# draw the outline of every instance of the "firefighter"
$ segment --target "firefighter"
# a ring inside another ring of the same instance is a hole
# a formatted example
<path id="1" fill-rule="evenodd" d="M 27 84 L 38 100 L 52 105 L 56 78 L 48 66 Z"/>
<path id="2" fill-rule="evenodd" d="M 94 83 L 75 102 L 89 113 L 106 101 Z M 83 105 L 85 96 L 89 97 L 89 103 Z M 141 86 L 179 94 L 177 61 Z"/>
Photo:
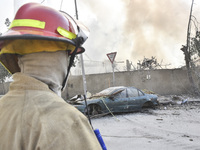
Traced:
<path id="1" fill-rule="evenodd" d="M 101 148 L 99 143 L 86 117 L 72 106 L 66 103 L 61 97 L 61 90 L 65 85 L 69 69 L 70 59 L 76 54 L 83 52 L 85 50 L 81 46 L 85 40 L 84 33 L 76 34 L 73 26 L 72 19 L 68 18 L 64 13 L 36 3 L 28 3 L 20 7 L 16 14 L 14 19 L 8 31 L 0 37 L 0 61 L 9 72 L 13 74 L 13 81 L 10 85 L 8 93 L 3 96 L 0 100 L 0 149 L 3 150 L 100 150 Z"/>

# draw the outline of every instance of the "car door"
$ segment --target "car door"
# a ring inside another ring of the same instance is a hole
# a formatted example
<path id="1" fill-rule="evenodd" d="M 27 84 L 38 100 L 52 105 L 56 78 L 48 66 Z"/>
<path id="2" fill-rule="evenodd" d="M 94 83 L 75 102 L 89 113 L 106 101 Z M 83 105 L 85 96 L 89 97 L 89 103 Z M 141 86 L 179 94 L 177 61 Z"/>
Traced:
<path id="1" fill-rule="evenodd" d="M 107 101 L 107 105 L 112 112 L 127 112 L 128 100 L 129 99 L 127 95 L 127 91 L 126 89 L 122 91 L 121 92 L 116 94 L 111 97 L 113 98 L 109 98 L 109 101 Z"/>
<path id="2" fill-rule="evenodd" d="M 127 87 L 128 99 L 128 107 L 129 111 L 136 111 L 140 110 L 143 104 L 145 103 L 146 99 L 143 92 L 139 90 L 138 89 L 133 87 L 129 87 L 128 89 Z"/>

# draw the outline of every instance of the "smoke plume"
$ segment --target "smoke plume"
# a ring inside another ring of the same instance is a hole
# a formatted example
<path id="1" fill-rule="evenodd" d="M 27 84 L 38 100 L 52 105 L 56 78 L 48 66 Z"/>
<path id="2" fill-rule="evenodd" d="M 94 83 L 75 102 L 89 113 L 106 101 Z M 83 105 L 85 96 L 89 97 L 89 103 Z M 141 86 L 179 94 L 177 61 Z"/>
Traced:
<path id="1" fill-rule="evenodd" d="M 159 60 L 163 59 L 165 62 L 172 63 L 177 60 L 171 60 L 174 55 L 178 57 L 174 59 L 181 58 L 177 56 L 179 55 L 181 56 L 180 49 L 181 45 L 180 41 L 186 40 L 186 34 L 187 24 L 189 13 L 189 9 L 188 5 L 181 0 L 148 0 L 125 0 L 126 12 L 126 21 L 124 25 L 124 34 L 133 39 L 132 40 L 133 44 L 130 48 L 131 53 L 130 54 L 132 59 L 136 58 L 140 59 L 145 56 L 146 57 L 156 56 Z M 130 42 L 130 39 L 127 41 Z"/>
<path id="2" fill-rule="evenodd" d="M 88 24 L 90 29 L 91 33 L 86 45 L 88 55 L 94 57 L 92 58 L 101 59 L 106 58 L 106 54 L 113 51 L 117 51 L 116 59 L 120 60 L 124 60 L 128 59 L 136 64 L 138 60 L 142 60 L 145 56 L 147 58 L 154 56 L 161 62 L 162 59 L 165 64 L 171 63 L 172 67 L 182 64 L 184 65 L 184 58 L 182 52 L 180 51 L 181 45 L 185 44 L 186 40 L 187 24 L 189 15 L 190 5 L 183 0 L 111 0 L 108 1 L 104 0 L 100 1 L 88 0 L 84 0 L 81 4 L 80 8 L 84 8 L 80 11 L 86 12 L 86 9 L 89 12 L 87 17 L 82 16 L 82 20 Z"/>

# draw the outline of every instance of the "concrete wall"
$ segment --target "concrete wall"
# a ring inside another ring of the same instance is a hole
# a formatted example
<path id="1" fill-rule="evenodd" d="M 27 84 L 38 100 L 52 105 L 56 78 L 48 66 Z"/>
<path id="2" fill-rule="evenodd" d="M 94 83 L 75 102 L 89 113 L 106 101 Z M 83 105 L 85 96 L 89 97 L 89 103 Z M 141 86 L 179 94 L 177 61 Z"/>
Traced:
<path id="1" fill-rule="evenodd" d="M 186 94 L 190 92 L 190 86 L 187 74 L 187 71 L 182 69 L 163 69 L 161 70 L 150 70 L 123 72 L 115 72 L 115 86 L 132 86 L 136 87 L 140 89 L 147 89 L 161 95 L 176 94 Z M 100 74 L 86 75 L 87 89 L 89 92 L 93 94 L 111 86 L 113 86 L 113 74 L 111 73 L 106 73 L 104 74 Z M 71 97 L 77 94 L 83 94 L 83 85 L 82 76 L 70 76 L 68 82 L 67 91 L 68 89 L 68 97 Z M 66 97 L 65 94 L 64 97 Z"/>
<path id="2" fill-rule="evenodd" d="M 182 69 L 163 69 L 161 70 L 139 71 L 119 72 L 115 72 L 115 86 L 132 86 L 136 87 L 140 89 L 146 89 L 154 92 L 161 95 L 175 94 L 179 95 L 180 94 L 187 94 L 191 92 L 190 90 L 190 86 L 187 74 L 187 71 Z M 98 92 L 106 88 L 113 86 L 113 74 L 111 73 L 107 73 L 103 74 L 98 74 L 86 75 L 87 91 L 93 94 Z M 74 96 L 78 94 L 82 94 L 84 93 L 83 89 L 83 85 L 82 76 L 70 76 L 68 82 L 66 90 L 62 93 L 62 98 L 67 99 Z M 0 85 L 0 95 L 4 94 L 8 91 L 9 83 L 5 83 Z"/>

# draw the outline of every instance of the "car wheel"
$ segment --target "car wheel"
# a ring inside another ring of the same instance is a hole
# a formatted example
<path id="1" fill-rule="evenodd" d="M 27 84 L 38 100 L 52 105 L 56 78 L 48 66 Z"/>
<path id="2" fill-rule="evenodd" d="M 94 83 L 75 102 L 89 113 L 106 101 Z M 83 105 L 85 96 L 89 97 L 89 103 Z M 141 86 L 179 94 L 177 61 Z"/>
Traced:
<path id="1" fill-rule="evenodd" d="M 90 115 L 97 115 L 101 113 L 101 107 L 99 105 L 91 104 L 93 105 L 89 105 L 88 108 L 89 116 Z M 88 114 L 87 112 L 87 108 L 85 111 L 85 114 Z"/>

